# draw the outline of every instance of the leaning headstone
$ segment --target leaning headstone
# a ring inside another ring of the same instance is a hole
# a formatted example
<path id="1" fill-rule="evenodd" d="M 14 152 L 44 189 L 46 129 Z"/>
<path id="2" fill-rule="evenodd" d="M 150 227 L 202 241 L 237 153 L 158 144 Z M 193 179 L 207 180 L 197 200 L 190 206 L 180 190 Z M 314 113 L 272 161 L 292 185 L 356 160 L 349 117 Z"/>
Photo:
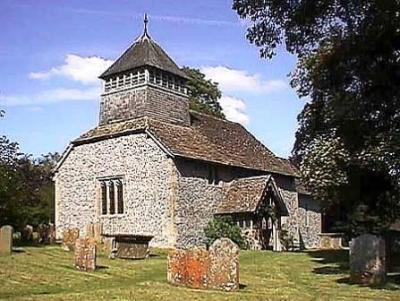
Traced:
<path id="1" fill-rule="evenodd" d="M 386 271 L 385 248 L 385 241 L 383 238 L 369 234 L 365 234 L 353 239 L 350 243 L 350 281 L 357 284 L 374 286 L 384 284 L 386 280 Z"/>
<path id="2" fill-rule="evenodd" d="M 0 228 L 0 255 L 11 255 L 12 249 L 13 230 L 14 229 L 10 226 L 7 225 Z"/>
<path id="3" fill-rule="evenodd" d="M 96 268 L 96 241 L 92 238 L 78 238 L 75 243 L 75 266 L 78 270 L 85 271 L 94 271 Z"/>
<path id="4" fill-rule="evenodd" d="M 75 247 L 75 243 L 76 241 L 79 237 L 79 228 L 72 228 L 68 229 L 65 229 L 63 232 L 63 239 L 62 248 L 67 251 L 73 251 Z"/>
<path id="5" fill-rule="evenodd" d="M 215 241 L 211 246 L 209 251 L 210 253 L 210 260 L 209 281 L 211 288 L 217 288 L 222 289 L 228 291 L 235 290 L 239 289 L 239 247 L 233 242 L 227 238 L 223 238 Z"/>

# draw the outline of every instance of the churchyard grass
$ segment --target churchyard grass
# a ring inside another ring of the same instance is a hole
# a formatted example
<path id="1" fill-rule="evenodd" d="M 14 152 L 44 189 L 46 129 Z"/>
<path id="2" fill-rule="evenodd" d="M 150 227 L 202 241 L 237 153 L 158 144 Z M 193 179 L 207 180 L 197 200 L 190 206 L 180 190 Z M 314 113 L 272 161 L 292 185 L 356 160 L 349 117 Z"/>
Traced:
<path id="1" fill-rule="evenodd" d="M 197 290 L 172 286 L 166 282 L 166 251 L 153 250 L 150 259 L 133 261 L 120 259 L 111 260 L 100 253 L 98 260 L 99 269 L 89 273 L 76 270 L 73 266 L 73 252 L 64 251 L 58 246 L 48 246 L 46 247 L 25 247 L 9 256 L 0 257 L 0 300 L 78 300 L 82 301 L 99 300 L 215 300 L 379 300 L 400 300 L 400 277 L 393 276 L 384 288 L 374 289 L 347 284 L 348 274 L 347 253 L 334 251 L 301 253 L 282 253 L 243 251 L 240 256 L 240 275 L 241 289 L 237 292 L 228 292 Z"/>

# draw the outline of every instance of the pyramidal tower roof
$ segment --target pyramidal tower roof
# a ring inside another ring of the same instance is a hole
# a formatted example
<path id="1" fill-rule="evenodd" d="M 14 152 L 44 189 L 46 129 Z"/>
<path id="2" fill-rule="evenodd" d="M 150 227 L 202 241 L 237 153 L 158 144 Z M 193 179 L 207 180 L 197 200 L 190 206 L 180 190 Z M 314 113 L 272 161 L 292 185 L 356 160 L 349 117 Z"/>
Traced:
<path id="1" fill-rule="evenodd" d="M 107 69 L 104 73 L 100 75 L 100 79 L 105 79 L 115 74 L 122 73 L 135 68 L 147 66 L 154 67 L 164 71 L 166 71 L 184 78 L 187 78 L 187 76 L 158 44 L 149 36 L 147 26 L 148 22 L 147 15 L 145 15 L 144 22 L 144 31 L 142 35 Z"/>

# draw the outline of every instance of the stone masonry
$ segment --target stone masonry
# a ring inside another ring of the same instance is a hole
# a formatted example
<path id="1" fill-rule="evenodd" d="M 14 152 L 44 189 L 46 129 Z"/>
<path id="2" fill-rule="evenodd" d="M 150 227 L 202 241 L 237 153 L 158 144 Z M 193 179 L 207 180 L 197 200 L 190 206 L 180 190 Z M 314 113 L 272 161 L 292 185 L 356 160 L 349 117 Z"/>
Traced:
<path id="1" fill-rule="evenodd" d="M 76 146 L 62 165 L 55 178 L 56 186 L 56 215 L 57 235 L 61 236 L 62 231 L 67 228 L 78 227 L 82 232 L 82 236 L 86 235 L 85 228 L 88 223 L 103 223 L 103 234 L 130 234 L 155 236 L 151 242 L 152 246 L 173 246 L 176 239 L 174 220 L 173 201 L 174 196 L 171 178 L 173 174 L 173 162 L 155 143 L 152 139 L 143 134 L 137 134 Z M 124 187 L 124 214 L 100 215 L 100 178 L 116 176 L 122 176 Z"/>
<path id="2" fill-rule="evenodd" d="M 65 229 L 78 228 L 82 236 L 95 236 L 96 229 L 87 224 L 102 225 L 101 234 L 111 244 L 116 236 L 133 235 L 153 238 L 149 246 L 166 247 L 181 247 L 204 246 L 204 228 L 214 216 L 219 205 L 224 199 L 225 188 L 236 178 L 264 175 L 271 173 L 276 180 L 290 214 L 284 221 L 293 236 L 301 236 L 307 247 L 317 246 L 319 227 L 318 214 L 305 214 L 299 202 L 294 180 L 297 174 L 288 162 L 277 157 L 243 127 L 238 124 L 190 111 L 186 86 L 187 76 L 145 31 L 100 77 L 104 82 L 104 90 L 101 96 L 99 125 L 72 142 L 55 169 L 56 236 L 60 239 Z M 117 199 L 118 211 L 111 205 L 106 210 L 101 206 Z M 304 216 L 310 217 L 308 226 L 304 227 Z"/>

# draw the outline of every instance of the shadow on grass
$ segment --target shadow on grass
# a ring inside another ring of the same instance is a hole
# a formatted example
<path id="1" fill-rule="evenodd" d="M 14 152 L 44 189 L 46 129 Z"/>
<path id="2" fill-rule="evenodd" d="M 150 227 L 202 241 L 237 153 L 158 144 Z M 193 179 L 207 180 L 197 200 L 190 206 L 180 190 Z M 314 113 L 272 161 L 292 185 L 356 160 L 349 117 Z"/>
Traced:
<path id="1" fill-rule="evenodd" d="M 400 288 L 400 273 L 389 273 L 387 276 L 387 281 L 385 284 L 376 286 L 368 286 L 372 289 L 376 289 L 395 290 L 399 290 Z M 361 287 L 365 287 L 365 285 L 356 284 L 350 282 L 350 277 L 342 277 L 344 278 L 337 279 L 336 282 L 340 284 L 345 284 L 357 286 Z"/>
<path id="2" fill-rule="evenodd" d="M 341 275 L 350 273 L 349 268 L 349 254 L 348 250 L 320 250 L 316 251 L 311 251 L 307 252 L 308 256 L 312 257 L 312 260 L 317 263 L 323 265 L 312 269 L 314 273 L 322 275 Z M 380 286 L 376 286 L 370 287 L 374 289 L 400 290 L 400 273 L 388 273 L 387 278 L 387 284 Z M 336 280 L 337 283 L 344 284 L 359 286 L 361 285 L 355 284 L 350 282 L 350 278 L 348 277 L 343 277 Z"/>
<path id="3" fill-rule="evenodd" d="M 313 272 L 317 274 L 321 274 L 328 275 L 348 273 L 349 269 L 349 255 L 347 250 L 320 250 L 316 251 L 311 251 L 306 253 L 314 259 L 312 260 L 320 264 L 325 265 L 320 267 L 314 268 Z"/>

